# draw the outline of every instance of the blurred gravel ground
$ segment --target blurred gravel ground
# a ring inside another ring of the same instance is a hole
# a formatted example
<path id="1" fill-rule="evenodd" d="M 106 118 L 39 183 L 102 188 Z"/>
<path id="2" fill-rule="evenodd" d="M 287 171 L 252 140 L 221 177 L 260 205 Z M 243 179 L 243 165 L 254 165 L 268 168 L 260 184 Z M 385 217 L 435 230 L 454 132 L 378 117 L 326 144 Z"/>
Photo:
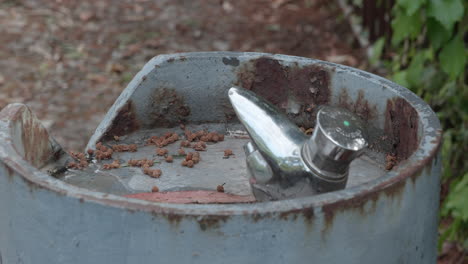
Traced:
<path id="1" fill-rule="evenodd" d="M 356 47 L 350 30 L 337 7 L 332 1 L 322 0 L 311 1 L 271 0 L 200 0 L 196 1 L 180 0 L 159 0 L 155 1 L 137 0 L 14 0 L 0 1 L 0 109 L 12 102 L 21 102 L 29 105 L 49 129 L 54 137 L 67 149 L 81 150 L 107 110 L 134 75 L 149 59 L 159 54 L 179 52 L 227 50 L 236 51 L 254 51 L 289 54 L 322 59 L 355 66 L 364 61 L 363 51 Z"/>

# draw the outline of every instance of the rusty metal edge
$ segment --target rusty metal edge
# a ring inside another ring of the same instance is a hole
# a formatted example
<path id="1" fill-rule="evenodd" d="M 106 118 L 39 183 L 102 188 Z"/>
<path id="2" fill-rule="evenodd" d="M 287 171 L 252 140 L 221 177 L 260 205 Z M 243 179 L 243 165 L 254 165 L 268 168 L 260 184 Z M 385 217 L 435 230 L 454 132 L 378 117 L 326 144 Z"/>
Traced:
<path id="1" fill-rule="evenodd" d="M 380 84 L 384 87 L 392 90 L 396 96 L 403 96 L 417 111 L 421 121 L 423 133 L 417 149 L 409 158 L 384 176 L 380 178 L 359 186 L 331 193 L 327 193 L 311 197 L 290 200 L 248 204 L 201 205 L 193 204 L 187 205 L 165 204 L 159 204 L 92 191 L 73 186 L 51 177 L 33 167 L 19 156 L 15 154 L 10 138 L 0 122 L 0 157 L 7 166 L 21 175 L 24 181 L 34 189 L 43 189 L 78 199 L 82 202 L 91 202 L 125 209 L 133 212 L 142 211 L 165 215 L 174 220 L 186 216 L 211 216 L 224 217 L 232 215 L 245 215 L 250 216 L 255 220 L 276 215 L 283 217 L 289 213 L 294 214 L 302 214 L 306 213 L 309 217 L 314 215 L 309 209 L 325 207 L 335 210 L 344 209 L 355 200 L 365 201 L 402 183 L 418 174 L 429 164 L 439 150 L 442 134 L 439 121 L 434 113 L 426 103 L 409 90 L 381 77 L 356 69 L 328 62 L 293 56 L 262 53 L 214 52 L 202 52 L 198 53 L 185 53 L 166 55 L 160 55 L 152 59 L 129 85 L 138 85 L 142 75 L 147 75 L 149 68 L 154 68 L 174 60 L 190 60 L 200 58 L 231 57 L 246 56 L 250 59 L 267 56 L 282 61 L 299 61 L 316 64 L 326 67 L 333 68 L 337 71 L 346 71 Z M 15 113 L 8 112 L 2 114 L 7 117 Z M 14 153 L 9 156 L 5 153 Z M 134 90 L 138 87 L 130 87 Z"/>

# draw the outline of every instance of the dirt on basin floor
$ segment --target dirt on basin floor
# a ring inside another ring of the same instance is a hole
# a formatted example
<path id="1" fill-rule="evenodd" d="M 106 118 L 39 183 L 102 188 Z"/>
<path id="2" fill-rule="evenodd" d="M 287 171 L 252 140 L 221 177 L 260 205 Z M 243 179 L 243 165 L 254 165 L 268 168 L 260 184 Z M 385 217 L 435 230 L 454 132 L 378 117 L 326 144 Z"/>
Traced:
<path id="1" fill-rule="evenodd" d="M 219 50 L 272 52 L 317 58 L 355 66 L 364 61 L 362 50 L 356 47 L 348 26 L 335 3 L 325 0 L 236 0 L 167 1 L 93 0 L 73 1 L 57 0 L 9 0 L 0 2 L 0 109 L 12 102 L 20 102 L 28 104 L 50 130 L 52 135 L 67 149 L 81 150 L 106 112 L 137 71 L 152 57 L 164 53 Z"/>

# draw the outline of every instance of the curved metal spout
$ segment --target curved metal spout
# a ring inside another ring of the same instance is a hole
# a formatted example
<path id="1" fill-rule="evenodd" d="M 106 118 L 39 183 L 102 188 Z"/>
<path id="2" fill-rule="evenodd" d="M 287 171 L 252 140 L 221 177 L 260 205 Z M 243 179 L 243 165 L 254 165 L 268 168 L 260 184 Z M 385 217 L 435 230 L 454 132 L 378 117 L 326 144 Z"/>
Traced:
<path id="1" fill-rule="evenodd" d="M 272 104 L 248 90 L 234 87 L 229 90 L 229 98 L 240 122 L 244 125 L 253 142 L 246 147 L 247 162 L 254 180 L 254 187 L 263 191 L 273 186 L 275 182 L 279 183 L 279 187 L 270 188 L 270 196 L 278 196 L 281 192 L 305 180 L 317 192 L 325 192 L 344 188 L 346 184 L 349 164 L 354 159 L 359 156 L 367 145 L 367 137 L 364 125 L 360 119 L 345 109 L 327 106 L 322 108 L 317 115 L 317 120 L 313 135 L 310 139 L 284 114 Z M 255 174 L 260 175 L 256 179 Z"/>
<path id="2" fill-rule="evenodd" d="M 237 116 L 248 132 L 255 146 L 272 167 L 275 174 L 285 180 L 285 184 L 294 182 L 298 177 L 302 177 L 306 173 L 306 167 L 302 160 L 300 150 L 301 146 L 307 138 L 302 131 L 274 106 L 262 98 L 250 91 L 239 88 L 231 88 L 229 91 L 229 97 Z"/>

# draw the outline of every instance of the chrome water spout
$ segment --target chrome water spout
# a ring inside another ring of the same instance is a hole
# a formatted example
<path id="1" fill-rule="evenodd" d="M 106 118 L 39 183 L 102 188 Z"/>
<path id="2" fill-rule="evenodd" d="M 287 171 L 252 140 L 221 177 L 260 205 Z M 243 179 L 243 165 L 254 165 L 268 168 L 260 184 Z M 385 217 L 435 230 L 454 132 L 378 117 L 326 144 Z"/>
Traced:
<path id="1" fill-rule="evenodd" d="M 234 87 L 229 90 L 229 99 L 240 121 L 244 125 L 252 140 L 244 147 L 247 159 L 247 166 L 251 176 L 251 185 L 258 200 L 272 200 L 343 189 L 347 181 L 349 164 L 362 153 L 367 145 L 367 134 L 363 122 L 354 114 L 344 109 L 330 106 L 322 106 L 317 114 L 315 128 L 313 134 L 309 139 L 289 118 L 273 105 L 249 90 Z"/>

